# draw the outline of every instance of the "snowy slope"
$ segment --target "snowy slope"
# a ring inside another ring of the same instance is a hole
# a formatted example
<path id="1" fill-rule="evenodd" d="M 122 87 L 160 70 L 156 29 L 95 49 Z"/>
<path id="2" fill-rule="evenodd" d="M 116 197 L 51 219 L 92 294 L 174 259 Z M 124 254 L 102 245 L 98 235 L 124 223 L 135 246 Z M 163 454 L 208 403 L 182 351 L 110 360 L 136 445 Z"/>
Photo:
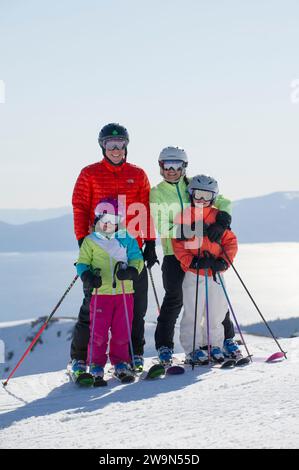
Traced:
<path id="1" fill-rule="evenodd" d="M 184 375 L 168 377 L 151 382 L 141 380 L 129 385 L 122 385 L 114 379 L 109 379 L 109 386 L 101 389 L 80 389 L 68 381 L 64 370 L 18 377 L 10 381 L 8 388 L 0 388 L 0 448 L 149 448 L 299 448 L 298 418 L 299 414 L 298 393 L 299 356 L 298 352 L 299 338 L 281 340 L 284 348 L 288 351 L 289 360 L 276 364 L 268 364 L 258 360 L 277 350 L 271 339 L 245 335 L 249 346 L 255 358 L 255 362 L 249 366 L 228 371 L 205 367 L 188 370 Z M 152 336 L 152 325 L 148 325 L 148 335 Z M 148 357 L 147 366 L 152 361 Z"/>
<path id="2" fill-rule="evenodd" d="M 69 354 L 73 327 L 75 324 L 75 319 L 63 319 L 54 317 L 40 338 L 40 342 L 36 344 L 31 352 L 26 358 L 16 372 L 14 377 L 36 374 L 46 372 L 58 371 L 64 368 L 69 360 Z M 38 332 L 46 319 L 42 317 L 37 320 L 28 320 L 13 322 L 0 323 L 0 339 L 5 343 L 5 352 L 6 364 L 0 364 L 0 378 L 7 377 L 22 355 Z M 146 322 L 146 355 L 151 356 L 155 354 L 154 340 L 155 322 Z M 176 351 L 181 353 L 182 349 L 179 344 L 178 337 L 178 325 L 176 329 L 175 339 L 177 344 Z"/>

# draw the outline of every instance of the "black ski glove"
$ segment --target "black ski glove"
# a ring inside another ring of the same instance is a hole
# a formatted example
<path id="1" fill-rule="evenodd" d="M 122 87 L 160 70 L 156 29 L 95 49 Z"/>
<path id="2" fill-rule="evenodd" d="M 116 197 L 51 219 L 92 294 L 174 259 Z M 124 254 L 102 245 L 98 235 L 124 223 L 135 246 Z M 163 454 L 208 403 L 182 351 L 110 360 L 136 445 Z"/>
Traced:
<path id="1" fill-rule="evenodd" d="M 211 268 L 214 273 L 223 271 L 227 270 L 229 266 L 227 262 L 222 258 L 218 257 L 220 258 L 212 259 L 212 263 Z"/>
<path id="2" fill-rule="evenodd" d="M 220 242 L 222 236 L 225 231 L 226 230 L 230 228 L 231 221 L 232 219 L 230 215 L 224 211 L 219 211 L 216 216 L 216 222 L 212 224 L 208 227 L 207 232 L 208 237 L 211 242 Z"/>
<path id="3" fill-rule="evenodd" d="M 147 240 L 149 241 L 145 241 L 145 247 L 143 252 L 143 256 L 144 260 L 146 263 L 147 268 L 150 269 L 153 267 L 155 263 L 159 263 L 155 248 L 155 241 L 153 240 Z"/>
<path id="4" fill-rule="evenodd" d="M 211 267 L 213 263 L 213 258 L 208 256 L 200 257 L 194 256 L 190 265 L 190 268 L 193 269 L 197 270 L 200 269 L 207 269 Z"/>
<path id="5" fill-rule="evenodd" d="M 130 280 L 134 281 L 137 280 L 139 274 L 137 269 L 135 267 L 129 266 L 127 268 L 118 270 L 116 275 L 119 280 L 122 281 L 126 280 Z"/>
<path id="6" fill-rule="evenodd" d="M 91 290 L 94 288 L 100 288 L 102 284 L 102 279 L 100 275 L 100 270 L 98 269 L 93 273 L 89 270 L 84 271 L 81 276 L 81 279 L 83 283 L 83 286 L 84 290 Z"/>

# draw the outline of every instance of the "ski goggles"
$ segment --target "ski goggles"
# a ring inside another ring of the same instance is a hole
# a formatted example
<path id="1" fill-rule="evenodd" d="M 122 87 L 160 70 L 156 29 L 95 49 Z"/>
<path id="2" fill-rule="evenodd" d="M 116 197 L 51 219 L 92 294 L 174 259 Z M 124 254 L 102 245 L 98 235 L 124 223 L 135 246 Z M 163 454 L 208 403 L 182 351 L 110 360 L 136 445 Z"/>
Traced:
<path id="1" fill-rule="evenodd" d="M 177 160 L 171 161 L 173 160 L 168 160 L 164 161 L 160 161 L 159 163 L 161 168 L 168 171 L 172 169 L 174 171 L 181 171 L 186 167 L 186 163 L 183 161 Z"/>
<path id="2" fill-rule="evenodd" d="M 98 215 L 97 214 L 98 221 L 99 221 L 104 224 L 108 224 L 109 223 L 115 225 L 119 224 L 121 220 L 121 216 L 112 214 L 106 213 Z"/>
<path id="3" fill-rule="evenodd" d="M 213 192 L 202 190 L 196 189 L 192 191 L 192 197 L 197 200 L 201 200 L 202 199 L 207 202 L 209 202 L 213 200 L 215 196 Z"/>
<path id="4" fill-rule="evenodd" d="M 126 148 L 127 144 L 127 140 L 123 139 L 109 139 L 103 142 L 103 146 L 106 150 L 111 151 L 116 149 L 120 150 L 124 150 Z"/>

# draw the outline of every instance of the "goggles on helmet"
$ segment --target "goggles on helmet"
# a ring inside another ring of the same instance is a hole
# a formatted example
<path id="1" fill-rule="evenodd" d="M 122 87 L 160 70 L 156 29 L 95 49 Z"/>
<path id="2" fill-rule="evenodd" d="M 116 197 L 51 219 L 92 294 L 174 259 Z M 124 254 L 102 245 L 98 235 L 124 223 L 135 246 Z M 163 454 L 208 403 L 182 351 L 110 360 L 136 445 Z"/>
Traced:
<path id="1" fill-rule="evenodd" d="M 197 200 L 203 199 L 204 201 L 209 202 L 211 201 L 215 198 L 215 194 L 213 193 L 214 192 L 202 190 L 196 189 L 192 191 L 192 197 Z"/>
<path id="2" fill-rule="evenodd" d="M 127 140 L 120 138 L 118 139 L 114 138 L 110 138 L 112 139 L 108 139 L 103 142 L 103 146 L 106 150 L 111 151 L 116 149 L 120 150 L 124 150 L 126 148 L 127 144 Z"/>
<path id="3" fill-rule="evenodd" d="M 102 214 L 101 216 L 101 214 L 97 216 L 98 221 L 99 221 L 104 224 L 109 223 L 115 225 L 119 224 L 121 219 L 122 218 L 118 215 L 117 215 L 106 213 Z"/>
<path id="4" fill-rule="evenodd" d="M 164 170 L 170 170 L 172 169 L 174 171 L 181 171 L 186 167 L 186 163 L 184 161 L 178 160 L 166 160 L 164 161 L 160 161 L 159 163 L 160 167 Z"/>

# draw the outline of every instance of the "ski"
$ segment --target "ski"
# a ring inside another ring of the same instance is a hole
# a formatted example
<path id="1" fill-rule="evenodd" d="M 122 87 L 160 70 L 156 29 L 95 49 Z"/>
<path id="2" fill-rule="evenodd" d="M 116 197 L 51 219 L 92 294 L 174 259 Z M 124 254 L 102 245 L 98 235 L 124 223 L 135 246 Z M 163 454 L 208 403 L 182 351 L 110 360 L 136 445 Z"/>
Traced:
<path id="1" fill-rule="evenodd" d="M 93 387 L 91 386 L 98 387 L 107 386 L 107 381 L 102 377 L 98 377 L 94 376 L 88 372 L 84 372 L 78 375 L 72 373 L 71 368 L 69 365 L 67 368 L 67 374 L 72 382 L 81 387 Z"/>
<path id="2" fill-rule="evenodd" d="M 246 356 L 247 357 L 240 356 L 239 357 L 233 358 L 228 358 L 221 364 L 220 368 L 231 368 L 238 367 L 242 366 L 247 365 L 251 362 L 250 359 L 250 357 Z"/>
<path id="3" fill-rule="evenodd" d="M 227 359 L 223 362 L 220 364 L 220 368 L 222 369 L 231 368 L 235 367 L 237 362 L 236 360 L 232 358 L 229 358 Z"/>
<path id="4" fill-rule="evenodd" d="M 268 357 L 265 362 L 280 362 L 280 359 L 282 359 L 286 358 L 286 352 L 276 352 Z"/>
<path id="5" fill-rule="evenodd" d="M 183 363 L 187 366 L 192 367 L 207 368 L 233 369 L 237 364 L 235 364 L 237 363 L 236 359 L 230 358 L 229 358 L 222 362 L 217 362 L 213 361 L 209 362 L 208 361 L 202 362 L 197 362 L 193 364 L 189 362 L 188 362 Z M 238 365 L 242 365 L 240 364 L 238 364 Z"/>
<path id="6" fill-rule="evenodd" d="M 263 362 L 271 364 L 277 364 L 283 362 L 285 356 L 281 353 L 276 353 L 268 357 L 266 356 L 262 357 L 253 355 L 253 362 Z"/>
<path id="7" fill-rule="evenodd" d="M 112 373 L 113 377 L 120 381 L 123 384 L 133 383 L 135 380 L 135 376 L 133 375 L 129 375 L 124 373 L 118 374 Z"/>
<path id="8" fill-rule="evenodd" d="M 151 366 L 149 370 L 147 372 L 145 378 L 146 380 L 154 379 L 167 375 L 180 375 L 184 373 L 185 369 L 183 365 L 173 364 L 168 365 L 164 365 L 160 363 Z"/>
<path id="9" fill-rule="evenodd" d="M 86 372 L 84 372 L 77 376 L 70 371 L 68 369 L 67 374 L 72 382 L 79 386 L 84 387 L 90 387 L 94 386 L 94 377 L 90 374 Z"/>
<path id="10" fill-rule="evenodd" d="M 94 387 L 100 387 L 107 386 L 108 384 L 107 380 L 106 380 L 102 377 L 93 377 L 94 379 Z"/>
<path id="11" fill-rule="evenodd" d="M 155 379 L 165 375 L 166 374 L 166 370 L 164 366 L 161 364 L 153 364 L 146 373 L 145 377 L 144 377 L 146 380 Z"/>
<path id="12" fill-rule="evenodd" d="M 238 359 L 236 359 L 235 367 L 236 366 L 241 366 L 250 364 L 251 360 L 250 361 L 250 357 L 246 356 L 247 357 L 241 357 Z"/>
<path id="13" fill-rule="evenodd" d="M 180 375 L 184 373 L 185 372 L 185 368 L 181 365 L 176 364 L 166 367 L 166 374 L 169 375 Z"/>

